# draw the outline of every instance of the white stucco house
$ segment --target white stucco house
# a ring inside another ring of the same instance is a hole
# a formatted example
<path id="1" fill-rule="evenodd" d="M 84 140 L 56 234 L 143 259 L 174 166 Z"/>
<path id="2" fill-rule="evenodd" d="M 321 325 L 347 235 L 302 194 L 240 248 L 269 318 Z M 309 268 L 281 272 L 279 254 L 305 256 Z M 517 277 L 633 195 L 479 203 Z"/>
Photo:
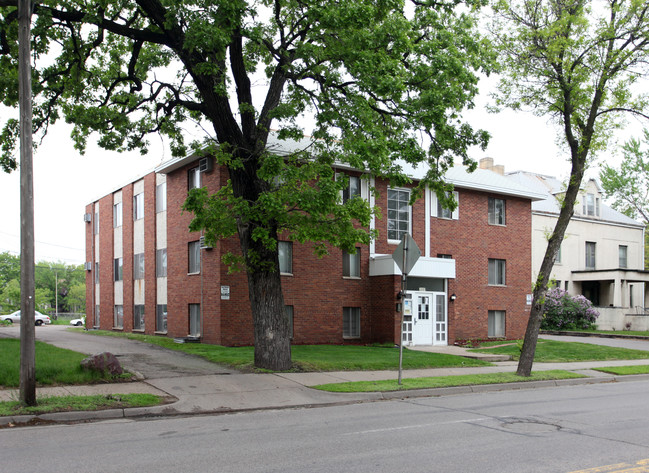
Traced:
<path id="1" fill-rule="evenodd" d="M 644 225 L 607 206 L 603 201 L 600 187 L 593 178 L 584 183 L 573 216 L 567 230 L 553 269 L 552 278 L 558 286 L 574 295 L 582 294 L 594 303 L 600 312 L 597 324 L 600 329 L 612 329 L 649 330 L 649 300 L 647 292 L 649 288 L 649 271 L 644 270 Z M 518 170 L 504 175 L 532 191 L 545 194 L 547 199 L 532 202 L 532 282 L 536 277 L 546 251 L 548 235 L 553 231 L 559 214 L 561 199 L 565 191 L 565 185 L 556 178 Z M 494 166 L 491 157 L 480 161 L 480 167 L 504 174 L 502 167 Z"/>

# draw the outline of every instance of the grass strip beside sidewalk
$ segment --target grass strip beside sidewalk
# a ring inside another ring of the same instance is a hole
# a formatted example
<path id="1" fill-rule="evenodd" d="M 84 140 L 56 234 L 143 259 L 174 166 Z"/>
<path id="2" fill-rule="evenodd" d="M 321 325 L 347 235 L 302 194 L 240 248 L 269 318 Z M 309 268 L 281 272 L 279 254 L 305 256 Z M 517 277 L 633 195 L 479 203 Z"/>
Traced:
<path id="1" fill-rule="evenodd" d="M 628 360 L 643 359 L 649 359 L 649 351 L 638 350 L 575 342 L 566 342 L 560 341 L 539 339 L 537 345 L 534 358 L 534 362 L 550 362 L 554 363 L 588 361 Z M 520 350 L 516 341 L 506 341 L 501 346 L 490 348 L 482 348 L 469 350 L 473 352 L 511 355 L 514 360 L 520 359 Z"/>
<path id="2" fill-rule="evenodd" d="M 315 389 L 331 392 L 351 393 L 358 392 L 381 392 L 450 387 L 509 383 L 582 378 L 587 376 L 563 370 L 548 370 L 550 371 L 533 372 L 530 377 L 522 377 L 510 372 L 482 374 L 462 375 L 432 377 L 412 378 L 402 379 L 402 386 L 398 385 L 397 379 L 387 380 L 336 383 L 311 386 Z"/>
<path id="3" fill-rule="evenodd" d="M 649 374 L 649 365 L 633 365 L 629 366 L 622 366 L 608 367 L 592 368 L 593 370 L 611 374 L 616 375 L 628 375 Z"/>
<path id="4" fill-rule="evenodd" d="M 121 394 L 99 395 L 43 397 L 37 400 L 37 405 L 29 407 L 21 405 L 19 401 L 10 401 L 0 402 L 0 416 L 30 415 L 57 412 L 86 411 L 93 411 L 117 408 L 125 408 L 155 406 L 163 403 L 163 399 L 159 396 L 151 394 Z"/>

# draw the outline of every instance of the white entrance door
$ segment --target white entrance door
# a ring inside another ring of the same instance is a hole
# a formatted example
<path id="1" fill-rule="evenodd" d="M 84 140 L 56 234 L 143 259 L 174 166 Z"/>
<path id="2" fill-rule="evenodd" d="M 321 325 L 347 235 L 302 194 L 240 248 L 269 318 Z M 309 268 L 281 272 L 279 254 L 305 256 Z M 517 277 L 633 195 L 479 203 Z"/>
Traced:
<path id="1" fill-rule="evenodd" d="M 446 293 L 420 292 L 412 292 L 412 343 L 415 345 L 447 345 L 447 326 Z"/>
<path id="2" fill-rule="evenodd" d="M 433 340 L 433 317 L 434 319 L 432 300 L 432 293 L 427 293 L 415 292 L 413 295 L 413 344 L 418 345 L 431 345 Z"/>

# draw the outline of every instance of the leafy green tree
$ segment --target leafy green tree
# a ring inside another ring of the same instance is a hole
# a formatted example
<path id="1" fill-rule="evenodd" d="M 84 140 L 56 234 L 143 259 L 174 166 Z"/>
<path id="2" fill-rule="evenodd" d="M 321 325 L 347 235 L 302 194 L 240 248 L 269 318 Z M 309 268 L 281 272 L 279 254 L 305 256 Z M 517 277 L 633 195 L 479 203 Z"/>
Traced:
<path id="1" fill-rule="evenodd" d="M 66 303 L 69 311 L 74 313 L 85 312 L 86 308 L 86 288 L 85 284 L 76 284 L 71 286 L 67 294 L 66 299 Z"/>
<path id="2" fill-rule="evenodd" d="M 0 291 L 2 291 L 5 285 L 10 281 L 14 279 L 19 280 L 20 276 L 20 256 L 15 256 L 7 252 L 2 252 L 4 253 L 0 253 Z"/>
<path id="3" fill-rule="evenodd" d="M 206 142 L 192 144 L 197 152 L 213 154 L 229 173 L 228 185 L 210 197 L 205 190 L 193 192 L 184 208 L 195 213 L 192 230 L 204 229 L 208 242 L 236 235 L 241 245 L 240 261 L 246 268 L 254 326 L 256 367 L 287 370 L 291 365 L 289 327 L 282 296 L 277 245 L 278 235 L 313 244 L 320 255 L 332 245 L 352 251 L 356 242 L 367 243 L 373 235 L 366 228 L 373 210 L 362 198 L 339 203 L 338 195 L 346 180 L 335 180 L 332 165 L 337 163 L 386 177 L 396 184 L 408 182 L 397 160 L 428 168 L 420 188 L 429 183 L 444 201 L 447 188 L 439 178 L 456 157 L 475 168 L 467 154 L 469 146 L 485 146 L 489 135 L 464 123 L 459 113 L 472 105 L 477 89 L 477 71 L 488 72 L 493 58 L 476 28 L 475 15 L 483 0 L 340 1 L 336 0 L 202 0 L 165 2 L 161 0 L 93 0 L 41 1 L 33 5 L 34 126 L 42 131 L 62 115 L 75 126 L 72 136 L 78 149 L 84 150 L 90 133 L 99 133 L 98 145 L 111 150 L 147 149 L 146 136 L 154 131 L 168 136 L 175 156 L 187 153 L 182 131 L 188 120 L 196 120 L 210 135 Z M 16 104 L 16 0 L 0 0 L 0 98 L 8 107 Z M 0 138 L 5 168 L 11 168 L 17 126 L 15 120 L 6 121 Z M 293 138 L 305 144 L 293 153 L 279 157 L 268 146 L 272 128 L 282 140 Z"/>
<path id="4" fill-rule="evenodd" d="M 644 129 L 644 142 L 638 139 L 633 138 L 623 145 L 623 160 L 619 168 L 615 168 L 605 163 L 602 167 L 599 174 L 603 189 L 607 198 L 612 199 L 612 207 L 632 218 L 641 220 L 649 227 L 649 129 Z M 649 268 L 649 247 L 648 243 L 649 232 L 645 231 L 645 269 Z"/>
<path id="5" fill-rule="evenodd" d="M 549 281 L 555 258 L 574 210 L 576 200 L 589 157 L 593 153 L 604 149 L 623 112 L 647 119 L 647 96 L 637 94 L 645 90 L 639 84 L 646 76 L 649 57 L 649 4 L 644 0 L 609 0 L 603 3 L 584 0 L 501 0 L 495 4 L 496 19 L 492 36 L 498 47 L 503 74 L 497 97 L 499 105 L 516 109 L 527 108 L 540 115 L 548 116 L 561 128 L 563 141 L 569 152 L 571 173 L 557 224 L 549 240 L 545 255 L 533 289 L 533 302 L 517 373 L 523 376 L 530 376 Z"/>
<path id="6" fill-rule="evenodd" d="M 0 305 L 2 306 L 2 310 L 4 314 L 10 313 L 20 309 L 20 302 L 21 304 L 20 295 L 21 292 L 20 287 L 20 283 L 19 279 L 12 279 L 6 283 L 0 295 Z"/>

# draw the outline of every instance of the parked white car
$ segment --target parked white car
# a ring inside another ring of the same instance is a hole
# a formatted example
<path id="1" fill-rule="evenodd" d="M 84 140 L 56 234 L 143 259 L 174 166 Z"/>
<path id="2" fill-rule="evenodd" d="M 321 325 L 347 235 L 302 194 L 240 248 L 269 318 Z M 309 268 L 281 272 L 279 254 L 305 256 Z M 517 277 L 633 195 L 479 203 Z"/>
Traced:
<path id="1" fill-rule="evenodd" d="M 85 324 L 85 317 L 81 317 L 83 318 L 72 319 L 70 322 L 70 325 L 77 326 L 84 326 Z"/>
<path id="2" fill-rule="evenodd" d="M 19 310 L 12 313 L 12 314 L 0 316 L 0 320 L 7 321 L 14 323 L 20 323 L 21 317 L 21 311 Z M 35 325 L 38 326 L 45 324 L 51 324 L 51 320 L 49 316 L 44 315 L 37 311 L 35 311 Z"/>

